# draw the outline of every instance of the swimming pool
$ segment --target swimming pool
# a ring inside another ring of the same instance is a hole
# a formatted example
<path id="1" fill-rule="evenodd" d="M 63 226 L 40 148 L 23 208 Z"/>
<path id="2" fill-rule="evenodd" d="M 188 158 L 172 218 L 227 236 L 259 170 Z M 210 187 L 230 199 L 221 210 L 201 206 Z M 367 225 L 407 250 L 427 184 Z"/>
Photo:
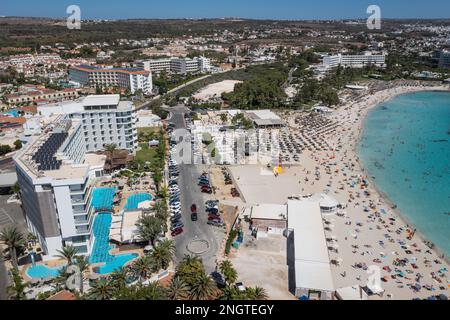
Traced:
<path id="1" fill-rule="evenodd" d="M 19 114 L 17 110 L 16 109 L 12 109 L 4 113 L 4 115 L 9 116 L 15 117 L 15 118 L 19 117 Z"/>
<path id="2" fill-rule="evenodd" d="M 31 278 L 36 279 L 55 278 L 59 275 L 59 271 L 64 267 L 60 266 L 55 268 L 51 268 L 45 265 L 36 265 L 31 267 L 27 270 L 27 275 Z"/>
<path id="3" fill-rule="evenodd" d="M 112 207 L 116 190 L 115 188 L 95 188 L 93 192 L 92 199 L 92 204 L 96 211 L 100 210 L 107 211 L 113 210 L 112 209 Z"/>
<path id="4" fill-rule="evenodd" d="M 111 213 L 106 212 L 100 212 L 95 218 L 93 228 L 95 239 L 90 258 L 90 263 L 93 264 L 105 263 L 105 265 L 99 267 L 97 273 L 102 274 L 109 274 L 122 267 L 129 262 L 138 257 L 137 254 L 110 255 L 109 251 L 115 248 L 109 244 L 109 238 L 110 230 L 112 219 Z"/>
<path id="5" fill-rule="evenodd" d="M 127 198 L 127 202 L 125 206 L 125 209 L 128 210 L 133 210 L 138 209 L 139 204 L 142 202 L 147 201 L 151 201 L 153 196 L 147 193 L 140 193 L 138 194 L 132 195 Z"/>

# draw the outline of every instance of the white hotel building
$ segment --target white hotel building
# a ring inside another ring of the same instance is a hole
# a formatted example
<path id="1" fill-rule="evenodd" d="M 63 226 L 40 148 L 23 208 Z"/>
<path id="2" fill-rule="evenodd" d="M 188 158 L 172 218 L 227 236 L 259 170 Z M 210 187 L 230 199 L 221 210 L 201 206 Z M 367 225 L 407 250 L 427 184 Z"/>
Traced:
<path id="1" fill-rule="evenodd" d="M 174 58 L 154 59 L 150 60 L 140 61 L 137 64 L 139 68 L 143 68 L 145 71 L 149 71 L 153 73 L 159 73 L 163 72 L 170 73 L 186 74 L 198 72 L 209 72 L 211 69 L 211 64 L 210 59 L 203 57 L 197 57 L 193 59 L 187 58 Z"/>
<path id="2" fill-rule="evenodd" d="M 77 66 L 71 67 L 69 71 L 69 80 L 87 86 L 104 88 L 116 86 L 123 89 L 129 89 L 133 95 L 137 90 L 141 90 L 145 94 L 151 94 L 153 89 L 152 73 L 138 68 L 127 68 L 123 69 L 115 68 L 102 68 L 86 65 Z"/>
<path id="3" fill-rule="evenodd" d="M 326 56 L 323 59 L 323 66 L 328 69 L 337 68 L 335 67 L 341 66 L 347 68 L 362 68 L 368 66 L 385 67 L 386 60 L 386 56 L 384 54 L 378 55 L 374 55 L 367 53 L 363 55 L 344 55 L 340 54 L 336 55 Z"/>
<path id="4" fill-rule="evenodd" d="M 95 180 L 104 175 L 105 156 L 88 152 L 102 150 L 103 144 L 115 143 L 121 148 L 133 151 L 137 144 L 136 122 L 133 115 L 134 107 L 129 103 L 122 103 L 118 94 L 109 96 L 90 96 L 76 103 L 53 106 L 54 111 L 42 110 L 40 112 L 49 114 L 55 120 L 38 136 L 34 136 L 14 158 L 19 183 L 22 196 L 22 204 L 29 230 L 38 238 L 44 253 L 44 258 L 51 258 L 66 245 L 74 245 L 79 253 L 89 255 L 94 241 L 92 231 L 95 212 L 91 202 Z"/>

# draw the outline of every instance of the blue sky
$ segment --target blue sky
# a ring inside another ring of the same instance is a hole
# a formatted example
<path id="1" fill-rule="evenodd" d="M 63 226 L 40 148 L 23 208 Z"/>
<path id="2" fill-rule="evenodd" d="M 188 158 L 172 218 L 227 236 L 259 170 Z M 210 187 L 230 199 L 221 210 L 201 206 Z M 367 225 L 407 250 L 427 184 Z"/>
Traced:
<path id="1" fill-rule="evenodd" d="M 103 18 L 108 19 L 145 18 L 210 18 L 231 17 L 285 19 L 327 19 L 360 18 L 367 17 L 366 10 L 368 5 L 375 4 L 380 5 L 382 12 L 382 17 L 389 18 L 450 18 L 450 0 L 444 0 L 345 0 L 210 0 L 60 0 L 1 0 L 0 7 L 0 16 L 7 16 L 66 17 L 66 6 L 76 4 L 80 6 L 83 19 Z"/>

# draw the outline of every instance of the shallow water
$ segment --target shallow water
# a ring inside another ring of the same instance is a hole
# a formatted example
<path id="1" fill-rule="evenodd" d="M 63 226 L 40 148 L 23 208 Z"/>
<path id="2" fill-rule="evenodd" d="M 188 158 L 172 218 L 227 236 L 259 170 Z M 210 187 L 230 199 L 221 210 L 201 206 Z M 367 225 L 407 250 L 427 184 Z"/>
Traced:
<path id="1" fill-rule="evenodd" d="M 450 93 L 438 92 L 422 92 L 402 95 L 371 110 L 366 118 L 361 140 L 358 147 L 358 152 L 364 167 L 370 176 L 374 177 L 376 185 L 391 201 L 397 205 L 403 216 L 440 249 L 450 256 Z"/>

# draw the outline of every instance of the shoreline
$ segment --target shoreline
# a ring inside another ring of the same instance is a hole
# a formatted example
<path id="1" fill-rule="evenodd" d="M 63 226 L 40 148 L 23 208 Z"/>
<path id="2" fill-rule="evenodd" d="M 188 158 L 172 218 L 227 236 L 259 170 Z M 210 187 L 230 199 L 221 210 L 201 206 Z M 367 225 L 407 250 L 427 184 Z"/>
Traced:
<path id="1" fill-rule="evenodd" d="M 446 254 L 437 244 L 427 238 L 425 234 L 420 231 L 420 227 L 411 222 L 397 207 L 397 204 L 393 202 L 385 192 L 378 186 L 376 181 L 369 173 L 360 159 L 357 149 L 361 141 L 364 129 L 364 124 L 369 113 L 383 104 L 402 95 L 421 92 L 445 92 L 450 93 L 450 88 L 446 88 L 445 86 L 434 86 L 432 87 L 409 87 L 404 91 L 389 94 L 387 98 L 382 98 L 381 101 L 375 102 L 365 108 L 358 127 L 358 134 L 356 138 L 354 146 L 352 149 L 357 163 L 361 172 L 370 183 L 371 189 L 373 189 L 376 193 L 385 203 L 389 205 L 391 211 L 395 213 L 400 219 L 405 224 L 411 229 L 416 229 L 415 236 L 420 239 L 423 243 L 427 247 L 448 264 L 450 264 L 450 255 Z M 402 89 L 402 87 L 397 87 L 392 89 L 386 91 Z M 384 90 L 374 94 L 381 94 Z M 428 246 L 432 243 L 433 247 Z"/>

